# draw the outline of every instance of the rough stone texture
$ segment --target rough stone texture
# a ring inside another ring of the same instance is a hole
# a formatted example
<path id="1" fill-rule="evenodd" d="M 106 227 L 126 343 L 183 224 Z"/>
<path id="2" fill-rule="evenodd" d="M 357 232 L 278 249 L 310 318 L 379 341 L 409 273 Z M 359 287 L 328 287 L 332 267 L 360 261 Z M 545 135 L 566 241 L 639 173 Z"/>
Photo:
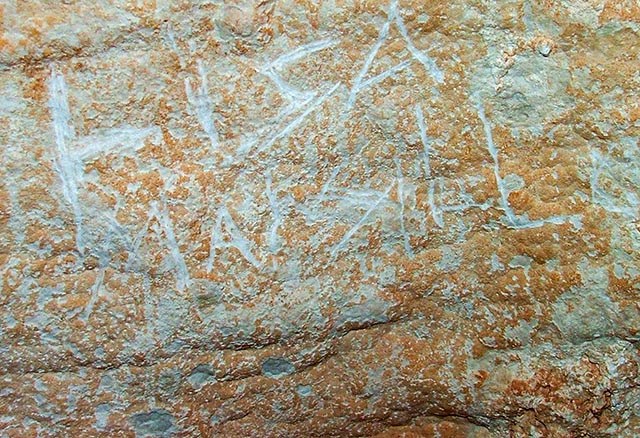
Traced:
<path id="1" fill-rule="evenodd" d="M 6 0 L 0 1 L 0 147 L 0 435 L 4 437 L 167 436 L 275 437 L 340 436 L 559 437 L 640 436 L 639 317 L 640 95 L 640 8 L 635 0 L 302 1 Z"/>

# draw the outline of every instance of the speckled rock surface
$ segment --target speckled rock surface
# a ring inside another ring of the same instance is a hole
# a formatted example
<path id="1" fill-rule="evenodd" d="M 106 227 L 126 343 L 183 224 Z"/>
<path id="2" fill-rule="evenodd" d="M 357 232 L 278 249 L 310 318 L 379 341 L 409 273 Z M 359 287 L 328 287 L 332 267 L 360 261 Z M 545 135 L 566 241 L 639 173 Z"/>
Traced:
<path id="1" fill-rule="evenodd" d="M 634 0 L 440 1 L 332 1 L 1 0 L 0 19 L 0 436 L 305 437 L 351 436 L 556 437 L 640 436 L 640 226 L 640 8 Z"/>

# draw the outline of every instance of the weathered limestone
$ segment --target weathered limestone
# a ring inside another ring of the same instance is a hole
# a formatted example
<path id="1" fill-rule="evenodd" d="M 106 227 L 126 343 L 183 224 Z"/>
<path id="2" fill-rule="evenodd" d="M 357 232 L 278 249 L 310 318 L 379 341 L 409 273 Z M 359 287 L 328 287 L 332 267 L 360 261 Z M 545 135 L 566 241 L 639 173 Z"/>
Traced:
<path id="1" fill-rule="evenodd" d="M 633 0 L 319 1 L 85 1 L 2 0 L 0 10 L 0 436 L 219 436 L 223 437 L 392 436 L 640 436 L 640 225 L 640 9 Z"/>

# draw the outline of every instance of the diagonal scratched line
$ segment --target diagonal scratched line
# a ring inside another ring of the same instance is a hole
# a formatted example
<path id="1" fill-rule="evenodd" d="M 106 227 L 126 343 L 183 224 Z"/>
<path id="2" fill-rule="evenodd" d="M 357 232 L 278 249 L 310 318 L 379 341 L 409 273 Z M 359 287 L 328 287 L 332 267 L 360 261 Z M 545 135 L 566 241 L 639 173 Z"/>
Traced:
<path id="1" fill-rule="evenodd" d="M 366 222 L 369 217 L 387 197 L 393 187 L 392 183 L 387 189 L 377 200 L 365 213 L 359 221 L 346 233 L 338 244 L 331 250 L 331 255 L 332 261 L 346 244 L 355 234 Z"/>
<path id="2" fill-rule="evenodd" d="M 341 83 L 336 83 L 332 88 L 316 99 L 299 115 L 281 130 L 257 148 L 257 152 L 261 152 L 269 148 L 277 141 L 291 134 L 295 128 L 303 122 L 305 118 L 318 108 L 337 90 Z"/>

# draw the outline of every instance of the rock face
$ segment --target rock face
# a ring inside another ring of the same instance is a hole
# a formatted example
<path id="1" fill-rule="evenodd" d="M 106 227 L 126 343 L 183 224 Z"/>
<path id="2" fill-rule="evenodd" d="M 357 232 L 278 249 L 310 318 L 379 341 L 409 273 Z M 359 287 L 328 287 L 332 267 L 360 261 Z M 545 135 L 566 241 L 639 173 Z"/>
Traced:
<path id="1" fill-rule="evenodd" d="M 633 0 L 277 1 L 172 1 L 3 0 L 0 6 L 0 435 L 8 437 L 168 436 L 273 437 L 381 436 L 560 437 L 640 436 L 640 210 L 640 6 Z"/>

